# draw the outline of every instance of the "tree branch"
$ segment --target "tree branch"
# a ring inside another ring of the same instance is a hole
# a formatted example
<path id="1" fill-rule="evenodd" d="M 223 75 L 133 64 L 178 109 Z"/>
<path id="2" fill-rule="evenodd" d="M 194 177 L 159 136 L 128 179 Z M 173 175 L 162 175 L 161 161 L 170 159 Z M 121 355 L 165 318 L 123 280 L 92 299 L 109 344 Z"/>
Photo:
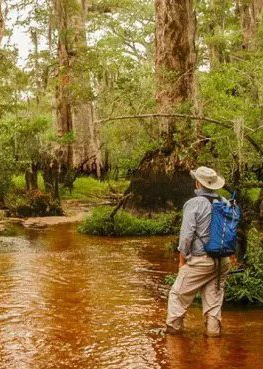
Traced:
<path id="1" fill-rule="evenodd" d="M 88 5 L 87 8 L 88 12 L 94 12 L 103 13 L 101 14 L 106 13 L 110 13 L 112 12 L 112 8 L 110 6 L 100 5 L 96 5 L 92 4 L 94 5 Z"/>
<path id="2" fill-rule="evenodd" d="M 171 114 L 165 114 L 157 113 L 155 114 L 146 114 L 128 115 L 112 117 L 105 118 L 94 122 L 96 124 L 104 123 L 115 120 L 137 119 L 154 118 L 164 117 L 171 118 L 171 117 L 188 119 L 195 120 L 201 120 L 206 122 L 215 124 L 228 129 L 233 129 L 233 126 L 235 122 L 230 120 L 225 122 L 220 121 L 206 117 L 184 114 L 177 113 Z M 246 136 L 244 136 L 251 145 L 255 148 L 257 152 L 263 155 L 263 150 L 260 146 L 252 137 L 247 134 L 244 135 Z M 248 127 L 244 126 L 245 129 L 250 130 Z"/>
<path id="3" fill-rule="evenodd" d="M 113 221 L 114 217 L 118 211 L 124 204 L 127 200 L 127 199 L 131 197 L 132 195 L 133 194 L 129 193 L 128 194 L 123 196 L 120 200 L 118 204 L 111 213 L 110 216 L 110 217 Z"/>
<path id="4" fill-rule="evenodd" d="M 116 120 L 136 119 L 153 118 L 165 117 L 169 118 L 174 117 L 181 118 L 185 118 L 195 120 L 201 120 L 220 125 L 226 128 L 231 129 L 232 129 L 232 126 L 228 125 L 227 123 L 235 124 L 234 123 L 233 121 L 224 122 L 205 117 L 197 116 L 193 115 L 181 114 L 177 113 L 173 114 L 162 114 L 156 113 L 158 114 L 146 114 L 130 115 L 122 116 L 110 117 L 103 119 L 95 121 L 95 123 L 105 123 L 109 121 Z"/>
<path id="5" fill-rule="evenodd" d="M 242 184 L 242 188 L 248 188 L 246 189 L 253 188 L 263 188 L 263 182 L 250 182 Z"/>

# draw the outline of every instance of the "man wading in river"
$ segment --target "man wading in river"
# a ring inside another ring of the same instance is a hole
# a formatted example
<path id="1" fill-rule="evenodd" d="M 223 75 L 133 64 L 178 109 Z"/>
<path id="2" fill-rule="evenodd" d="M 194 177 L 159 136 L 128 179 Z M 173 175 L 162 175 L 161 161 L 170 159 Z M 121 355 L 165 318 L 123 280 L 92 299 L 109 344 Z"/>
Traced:
<path id="1" fill-rule="evenodd" d="M 221 336 L 221 311 L 224 293 L 224 286 L 229 267 L 229 257 L 221 257 L 221 271 L 219 277 L 217 271 L 219 259 L 215 259 L 207 255 L 204 249 L 204 245 L 208 242 L 212 208 L 212 203 L 221 200 L 214 191 L 223 187 L 225 183 L 224 178 L 220 177 L 214 170 L 206 167 L 200 167 L 195 171 L 190 171 L 191 175 L 195 181 L 195 192 L 196 196 L 185 203 L 183 210 L 183 218 L 178 249 L 180 253 L 179 266 L 179 272 L 175 282 L 170 291 L 168 303 L 167 327 L 166 332 L 175 334 L 182 331 L 183 327 L 183 320 L 186 312 L 193 300 L 197 291 L 201 292 L 203 311 L 206 327 L 206 335 L 214 337 Z"/>

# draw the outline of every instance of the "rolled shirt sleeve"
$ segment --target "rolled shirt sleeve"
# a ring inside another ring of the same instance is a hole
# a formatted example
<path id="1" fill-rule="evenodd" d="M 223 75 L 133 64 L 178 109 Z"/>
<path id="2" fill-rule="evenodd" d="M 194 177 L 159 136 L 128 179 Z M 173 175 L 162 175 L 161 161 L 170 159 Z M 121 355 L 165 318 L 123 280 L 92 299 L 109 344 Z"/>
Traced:
<path id="1" fill-rule="evenodd" d="M 195 236 L 197 225 L 196 219 L 198 210 L 198 203 L 195 198 L 188 200 L 184 206 L 183 211 L 183 218 L 180 233 L 179 245 L 178 250 L 182 253 L 185 258 L 187 258 L 191 256 L 191 246 Z"/>

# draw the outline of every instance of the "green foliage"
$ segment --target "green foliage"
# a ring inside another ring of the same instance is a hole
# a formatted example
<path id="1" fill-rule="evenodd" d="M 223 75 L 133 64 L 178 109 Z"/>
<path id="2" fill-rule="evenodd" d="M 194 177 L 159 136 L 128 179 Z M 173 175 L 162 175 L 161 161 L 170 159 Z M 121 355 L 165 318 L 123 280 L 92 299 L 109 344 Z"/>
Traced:
<path id="1" fill-rule="evenodd" d="M 167 285 L 171 286 L 173 285 L 176 279 L 177 275 L 178 274 L 170 274 L 166 276 L 165 277 L 164 281 Z"/>
<path id="2" fill-rule="evenodd" d="M 202 134 L 205 144 L 197 155 L 196 127 L 194 122 L 181 120 L 176 125 L 175 141 L 183 144 L 178 155 L 181 162 L 197 157 L 198 164 L 213 166 L 227 178 L 228 184 L 234 185 L 233 175 L 237 169 L 241 171 L 241 180 L 263 180 L 251 170 L 262 165 L 262 158 L 245 138 L 248 133 L 262 148 L 263 144 L 262 113 L 263 89 L 263 46 L 262 42 L 263 22 L 258 22 L 257 43 L 257 49 L 243 51 L 241 22 L 232 1 L 213 1 L 202 0 L 193 2 L 197 16 L 197 43 L 199 68 L 196 68 L 199 90 L 197 95 L 203 115 L 230 123 L 231 130 L 203 121 Z M 70 104 L 76 108 L 73 103 L 93 101 L 98 118 L 156 112 L 154 53 L 154 0 L 93 0 L 86 19 L 87 45 L 75 41 L 76 31 L 69 28 L 62 36 L 67 38 L 71 60 L 70 73 L 66 69 L 64 77 L 69 77 L 67 88 Z M 69 145 L 78 136 L 78 132 L 71 132 L 58 138 L 52 129 L 54 117 L 53 104 L 58 78 L 58 59 L 52 51 L 57 48 L 57 32 L 47 35 L 50 18 L 57 17 L 50 2 L 14 2 L 13 6 L 21 13 L 18 22 L 31 37 L 33 46 L 28 58 L 26 69 L 17 65 L 17 51 L 9 45 L 0 51 L 0 148 L 7 153 L 0 176 L 0 186 L 5 193 L 10 183 L 10 172 L 21 173 L 35 160 L 42 159 L 50 151 L 50 142 L 60 145 Z M 131 175 L 147 151 L 159 147 L 162 143 L 159 135 L 158 120 L 131 119 L 123 121 L 111 121 L 99 126 L 103 154 L 109 158 L 110 178 L 118 178 Z M 80 2 L 67 0 L 64 4 L 69 20 L 76 15 Z M 76 197 L 93 197 L 92 190 L 83 186 L 83 191 L 77 183 L 74 192 Z M 188 113 L 193 110 L 190 102 L 185 102 L 174 107 L 174 111 Z M 251 191 L 253 200 L 257 201 L 257 191 Z M 178 72 L 169 72 L 171 81 Z M 72 197 L 64 190 L 63 197 Z M 50 47 L 45 47 L 45 38 Z M 30 12 L 24 11 L 30 5 Z M 60 23 L 54 18 L 54 24 Z"/>
<path id="3" fill-rule="evenodd" d="M 174 252 L 177 251 L 178 244 L 179 238 L 178 236 L 175 236 L 173 240 L 165 244 L 166 247 L 168 251 Z M 182 223 L 180 222 L 179 222 L 180 224 Z"/>
<path id="4" fill-rule="evenodd" d="M 62 215 L 63 213 L 59 203 L 53 200 L 51 196 L 42 192 L 38 190 L 27 192 L 23 190 L 16 189 L 6 195 L 5 199 L 5 203 L 8 209 L 8 214 L 17 217 L 26 217 L 43 216 Z"/>
<path id="5" fill-rule="evenodd" d="M 90 32 L 99 31 L 100 36 L 94 40 L 92 52 L 94 57 L 89 59 L 92 70 L 98 76 L 100 91 L 97 100 L 101 116 L 133 115 L 145 112 L 155 111 L 155 84 L 153 50 L 154 28 L 154 8 L 152 0 L 148 1 L 135 0 L 115 1 L 110 0 L 102 3 L 114 10 L 117 2 L 117 10 L 115 14 L 99 12 L 88 17 L 88 28 Z M 158 144 L 158 125 L 156 121 L 131 119 L 131 120 L 109 122 L 102 127 L 102 138 L 106 145 L 109 156 L 113 177 L 124 176 L 131 173 L 138 165 L 146 151 L 156 148 Z M 103 5 L 99 0 L 97 5 Z"/>
<path id="6" fill-rule="evenodd" d="M 18 175 L 14 175 L 12 178 L 12 184 L 15 189 L 17 189 L 24 190 L 26 185 L 25 178 L 25 176 L 20 174 Z M 41 174 L 42 173 L 38 173 L 38 186 L 40 190 L 40 191 L 44 192 L 44 183 L 43 178 Z"/>
<path id="7" fill-rule="evenodd" d="M 0 68 L 0 117 L 7 112 L 11 112 L 15 113 L 19 108 L 21 104 L 20 100 L 22 91 L 26 87 L 27 83 L 27 75 L 16 65 L 17 61 L 17 50 L 9 49 L 0 49 L 0 61 L 1 59 Z"/>
<path id="8" fill-rule="evenodd" d="M 6 152 L 0 151 L 0 198 L 2 201 L 5 195 L 8 191 L 11 186 L 12 182 L 12 177 L 15 164 L 7 150 Z"/>
<path id="9" fill-rule="evenodd" d="M 115 180 L 104 181 L 100 181 L 94 178 L 90 177 L 84 177 L 84 176 L 76 179 L 74 183 L 73 189 L 70 194 L 69 189 L 62 188 L 60 192 L 62 200 L 75 199 L 81 199 L 87 201 L 91 203 L 97 203 L 102 201 L 102 200 L 116 196 L 116 198 L 124 192 L 128 186 L 129 182 L 125 180 L 113 181 Z M 25 179 L 24 175 L 14 175 L 12 178 L 12 186 L 16 189 L 24 191 L 25 187 Z M 38 175 L 38 184 L 40 191 L 44 192 L 44 180 L 40 172 Z"/>
<path id="10" fill-rule="evenodd" d="M 104 198 L 107 198 L 107 196 L 116 195 L 123 193 L 128 186 L 129 181 L 112 181 L 114 180 L 106 181 L 100 181 L 94 178 L 90 177 L 79 177 L 74 183 L 73 189 L 71 193 L 66 189 L 62 189 L 61 194 L 62 199 L 72 199 L 70 198 L 83 199 L 92 202 L 96 202 L 100 201 Z"/>
<path id="11" fill-rule="evenodd" d="M 249 233 L 248 238 L 248 245 L 246 261 L 247 266 L 244 273 L 229 275 L 226 286 L 226 300 L 233 302 L 251 303 L 258 304 L 263 304 L 263 235 L 254 228 L 252 228 Z"/>
<path id="12" fill-rule="evenodd" d="M 31 111 L 31 113 L 24 111 L 22 111 L 16 114 L 9 113 L 4 115 L 0 121 L 0 145 L 3 149 L 8 150 L 13 155 L 13 159 L 16 163 L 17 170 L 21 165 L 21 169 L 26 163 L 36 160 L 40 157 L 45 135 L 51 124 L 51 117 L 47 114 L 42 114 Z"/>
<path id="13" fill-rule="evenodd" d="M 85 220 L 79 228 L 80 232 L 88 234 L 104 236 L 133 236 L 156 235 L 165 235 L 174 233 L 178 224 L 179 215 L 175 213 L 163 214 L 156 216 L 152 219 L 133 215 L 123 210 L 118 211 L 113 220 L 110 216 L 113 209 L 109 207 L 100 207 L 95 209 L 90 217 Z"/>

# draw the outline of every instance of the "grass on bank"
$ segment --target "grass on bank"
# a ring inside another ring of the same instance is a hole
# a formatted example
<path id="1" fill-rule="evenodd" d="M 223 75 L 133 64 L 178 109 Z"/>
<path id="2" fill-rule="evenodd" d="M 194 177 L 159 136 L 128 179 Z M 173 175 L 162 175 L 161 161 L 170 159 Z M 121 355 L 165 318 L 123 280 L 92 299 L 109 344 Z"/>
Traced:
<path id="1" fill-rule="evenodd" d="M 180 225 L 180 214 L 175 212 L 171 213 L 165 213 L 157 215 L 152 218 L 148 218 L 131 214 L 123 210 L 119 210 L 113 220 L 110 216 L 112 212 L 112 207 L 102 206 L 94 209 L 92 215 L 85 220 L 79 228 L 79 232 L 91 235 L 110 236 L 127 236 L 164 235 L 173 234 L 178 231 L 178 225 Z"/>
<path id="2" fill-rule="evenodd" d="M 122 194 L 128 186 L 129 182 L 124 180 L 118 181 L 111 180 L 107 181 L 100 181 L 91 177 L 79 177 L 74 183 L 74 187 L 71 195 L 68 189 L 63 189 L 61 192 L 61 199 L 83 199 L 92 202 L 96 202 L 104 198 L 110 197 L 118 194 Z"/>
<path id="3" fill-rule="evenodd" d="M 233 274 L 228 276 L 225 288 L 225 300 L 232 303 L 253 304 L 263 305 L 263 234 L 259 232 L 256 228 L 252 228 L 248 235 L 248 242 L 247 251 L 244 262 L 246 266 L 244 273 Z M 165 278 L 165 283 L 171 286 L 174 282 L 177 275 L 167 275 Z"/>
<path id="4" fill-rule="evenodd" d="M 117 181 L 112 180 L 106 181 L 100 181 L 94 178 L 90 177 L 81 177 L 76 179 L 74 183 L 74 187 L 72 193 L 66 188 L 61 189 L 60 194 L 62 200 L 71 199 L 81 199 L 89 202 L 96 203 L 100 201 L 104 198 L 111 197 L 118 194 L 123 193 L 128 186 L 129 182 L 125 180 Z M 14 176 L 12 181 L 16 189 L 25 189 L 25 179 L 23 175 L 18 176 Z M 40 191 L 44 191 L 44 182 L 42 177 L 39 173 L 38 179 L 38 183 Z"/>

